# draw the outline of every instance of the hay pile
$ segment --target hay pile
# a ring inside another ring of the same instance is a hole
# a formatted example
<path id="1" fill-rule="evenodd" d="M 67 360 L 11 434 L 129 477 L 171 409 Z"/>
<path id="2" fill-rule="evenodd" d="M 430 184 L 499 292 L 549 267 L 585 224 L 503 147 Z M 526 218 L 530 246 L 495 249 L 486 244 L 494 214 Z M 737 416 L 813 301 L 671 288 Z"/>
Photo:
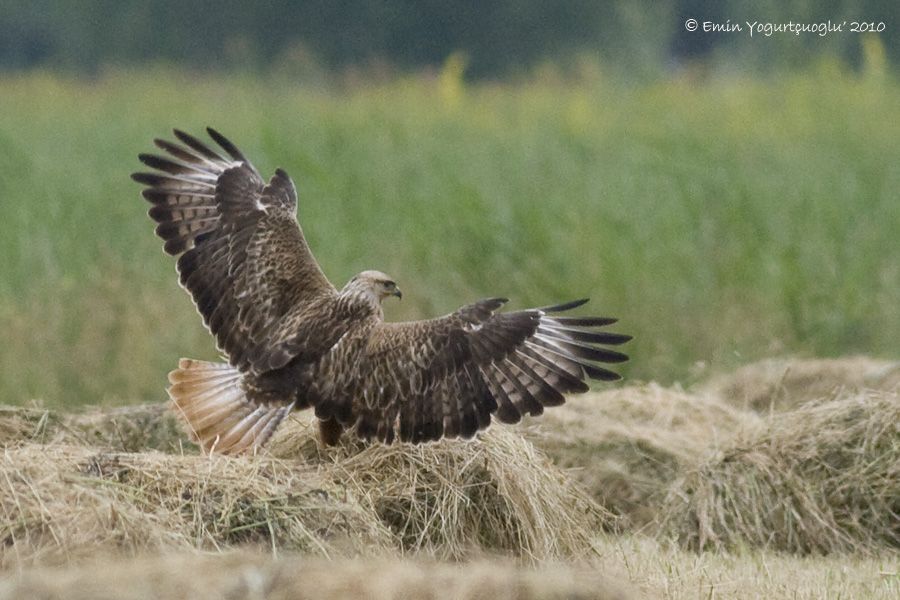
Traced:
<path id="1" fill-rule="evenodd" d="M 730 438 L 737 429 L 755 426 L 760 421 L 756 416 L 734 408 L 707 394 L 689 394 L 679 389 L 664 388 L 653 383 L 570 398 L 565 405 L 546 412 L 527 432 L 528 437 L 560 466 L 567 469 L 593 496 L 598 503 L 617 517 L 611 524 L 615 530 L 640 530 L 652 526 L 669 485 L 686 466 L 692 465 Z"/>
<path id="2" fill-rule="evenodd" d="M 897 392 L 857 392 L 820 403 L 810 402 L 796 410 L 772 416 L 763 431 L 742 436 L 730 448 L 690 472 L 672 488 L 663 511 L 663 531 L 690 549 L 736 548 L 751 545 L 798 553 L 867 552 L 900 548 L 900 397 Z"/>
<path id="3" fill-rule="evenodd" d="M 35 407 L 0 406 L 0 444 L 8 446 L 13 444 L 31 442 L 56 445 L 62 444 L 95 447 L 122 452 L 137 452 L 149 450 L 157 450 L 173 453 L 194 452 L 189 444 L 184 444 L 185 436 L 175 415 L 169 410 L 166 403 L 151 404 L 110 408 L 91 408 L 85 411 L 66 413 Z"/>
<path id="4" fill-rule="evenodd" d="M 324 555 L 390 546 L 391 535 L 364 502 L 357 502 L 351 491 L 308 466 L 258 458 L 246 460 L 169 455 L 153 452 L 135 454 L 102 452 L 79 446 L 48 446 L 25 444 L 5 449 L 0 459 L 0 545 L 0 566 L 61 563 L 76 560 L 104 551 L 131 555 L 175 549 L 219 549 L 245 544 L 280 548 Z"/>
<path id="5" fill-rule="evenodd" d="M 567 404 L 549 411 L 526 428 L 491 428 L 478 445 L 450 442 L 419 447 L 374 445 L 368 448 L 345 439 L 343 447 L 325 452 L 320 451 L 307 413 L 296 414 L 283 426 L 269 448 L 270 455 L 334 469 L 337 480 L 355 480 L 362 486 L 377 486 L 379 494 L 373 510 L 396 535 L 401 548 L 458 558 L 477 546 L 529 556 L 560 556 L 586 552 L 592 532 L 583 527 L 584 518 L 607 530 L 620 531 L 651 527 L 668 486 L 682 469 L 696 461 L 746 421 L 756 419 L 707 395 L 694 395 L 652 384 L 572 397 Z M 161 404 L 65 414 L 39 409 L 0 409 L 0 427 L 19 432 L 5 437 L 7 443 L 36 441 L 90 446 L 108 452 L 131 452 L 149 448 L 178 453 L 197 453 L 185 440 L 175 419 Z M 520 436 L 524 431 L 526 438 L 569 473 L 564 475 Z M 600 511 L 570 480 L 578 482 L 606 512 Z M 447 481 L 457 481 L 459 488 L 447 488 Z M 482 512 L 482 506 L 507 508 Z M 575 531 L 575 539 L 560 539 Z"/>
<path id="6" fill-rule="evenodd" d="M 402 444 L 388 446 L 377 444 L 365 445 L 345 435 L 341 446 L 321 451 L 316 442 L 317 429 L 305 415 L 291 420 L 273 441 L 270 450 L 274 456 L 300 458 L 307 462 L 321 464 L 335 481 L 349 482 L 360 491 L 370 490 L 368 498 L 379 517 L 397 537 L 402 550 L 458 560 L 474 549 L 485 549 L 536 559 L 581 557 L 591 552 L 593 533 L 608 519 L 608 515 L 564 473 L 513 428 L 497 425 L 480 434 L 475 441 L 467 443 L 451 440 L 417 446 Z"/>
<path id="7" fill-rule="evenodd" d="M 762 413 L 793 409 L 809 401 L 834 398 L 843 394 L 869 389 L 891 391 L 900 389 L 900 362 L 874 359 L 858 356 L 838 359 L 772 359 L 760 361 L 741 368 L 731 374 L 716 377 L 700 389 L 719 397 L 733 406 Z"/>
<path id="8" fill-rule="evenodd" d="M 67 562 L 99 549 L 135 554 L 148 551 L 225 549 L 246 544 L 332 557 L 359 553 L 402 552 L 458 561 L 486 551 L 516 556 L 530 562 L 592 556 L 598 530 L 640 532 L 672 538 L 693 549 L 765 546 L 801 553 L 900 548 L 900 465 L 900 392 L 845 392 L 872 383 L 891 390 L 896 364 L 850 358 L 846 361 L 763 362 L 691 392 L 649 384 L 575 397 L 523 427 L 495 426 L 472 442 L 448 441 L 420 446 L 363 445 L 347 435 L 339 448 L 320 449 L 309 412 L 295 415 L 282 427 L 264 456 L 237 459 L 201 457 L 185 440 L 173 415 L 162 404 L 68 414 L 36 408 L 0 408 L 0 441 L 4 448 L 0 481 L 0 565 Z"/>
<path id="9" fill-rule="evenodd" d="M 424 598 L 435 600 L 472 600 L 489 598 L 493 600 L 568 599 L 622 600 L 632 597 L 623 587 L 596 573 L 556 564 L 534 569 L 518 567 L 506 561 L 482 560 L 460 564 L 453 564 L 380 558 L 361 560 L 340 559 L 332 561 L 295 557 L 273 558 L 241 551 L 217 556 L 173 555 L 149 559 L 96 561 L 77 569 L 42 569 L 0 580 L 0 599 L 37 598 L 49 600 L 156 600 L 160 598 L 277 600 L 298 599 L 323 600 L 354 598 L 381 600 Z"/>
<path id="10" fill-rule="evenodd" d="M 30 410 L 4 410 L 0 430 L 10 432 L 0 464 L 0 505 L 5 520 L 0 524 L 1 564 L 48 564 L 70 561 L 102 549 L 132 554 L 169 549 L 220 549 L 249 544 L 328 556 L 387 550 L 414 552 L 455 559 L 483 551 L 507 553 L 529 561 L 586 556 L 592 552 L 593 536 L 606 514 L 551 462 L 514 431 L 497 427 L 470 443 L 446 442 L 416 447 L 407 445 L 365 447 L 349 440 L 336 449 L 319 450 L 314 427 L 296 417 L 272 444 L 272 455 L 236 459 L 155 452 L 125 453 L 142 439 L 168 448 L 183 438 L 164 417 L 152 423 L 156 408 L 145 410 L 124 410 L 67 417 Z"/>

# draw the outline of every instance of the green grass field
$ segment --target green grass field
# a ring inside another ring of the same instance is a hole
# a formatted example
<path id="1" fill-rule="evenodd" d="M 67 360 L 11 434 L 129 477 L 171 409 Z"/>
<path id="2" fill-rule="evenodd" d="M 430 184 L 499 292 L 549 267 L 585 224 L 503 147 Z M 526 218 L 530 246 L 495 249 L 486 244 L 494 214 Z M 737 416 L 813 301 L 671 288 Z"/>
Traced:
<path id="1" fill-rule="evenodd" d="M 337 286 L 364 267 L 392 273 L 404 291 L 404 301 L 387 308 L 391 320 L 439 315 L 482 296 L 508 295 L 514 308 L 592 296 L 591 311 L 621 317 L 620 331 L 635 335 L 625 375 L 634 379 L 690 382 L 706 370 L 721 370 L 764 356 L 787 354 L 900 356 L 900 84 L 878 71 L 858 76 L 831 65 L 810 73 L 768 79 L 673 80 L 635 87 L 595 75 L 573 83 L 551 79 L 467 87 L 451 76 L 346 87 L 339 90 L 312 89 L 269 79 L 196 77 L 185 72 L 112 73 L 88 82 L 43 74 L 7 75 L 0 82 L 0 314 L 0 398 L 8 404 L 37 399 L 51 405 L 155 401 L 164 398 L 165 375 L 181 356 L 215 358 L 214 344 L 175 278 L 173 261 L 163 254 L 131 172 L 140 169 L 136 156 L 175 126 L 197 133 L 210 124 L 232 138 L 265 174 L 280 165 L 292 175 L 300 192 L 300 219 L 315 254 Z"/>

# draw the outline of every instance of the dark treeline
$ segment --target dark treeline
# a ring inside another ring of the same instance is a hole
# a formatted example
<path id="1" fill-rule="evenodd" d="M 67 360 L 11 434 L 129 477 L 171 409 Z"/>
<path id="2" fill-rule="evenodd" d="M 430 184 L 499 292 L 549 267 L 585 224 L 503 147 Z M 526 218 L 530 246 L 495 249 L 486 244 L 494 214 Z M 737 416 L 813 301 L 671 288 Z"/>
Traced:
<path id="1" fill-rule="evenodd" d="M 89 73 L 107 65 L 170 62 L 202 69 L 260 68 L 296 63 L 327 69 L 380 65 L 412 70 L 440 64 L 454 51 L 468 56 L 470 77 L 497 76 L 520 73 L 545 60 L 564 61 L 574 56 L 592 55 L 631 72 L 654 71 L 687 60 L 717 60 L 761 67 L 802 65 L 820 55 L 833 55 L 855 65 L 859 60 L 860 36 L 846 31 L 822 37 L 812 33 L 749 37 L 745 22 L 831 22 L 855 21 L 885 23 L 885 30 L 878 35 L 893 65 L 900 63 L 900 36 L 897 32 L 899 3 L 894 0 L 829 0 L 813 3 L 802 0 L 756 2 L 753 7 L 735 0 L 612 0 L 269 0 L 254 2 L 234 0 L 0 0 L 0 68 L 9 70 L 43 66 Z M 686 32 L 684 25 L 687 18 L 744 25 L 745 32 L 720 33 Z"/>

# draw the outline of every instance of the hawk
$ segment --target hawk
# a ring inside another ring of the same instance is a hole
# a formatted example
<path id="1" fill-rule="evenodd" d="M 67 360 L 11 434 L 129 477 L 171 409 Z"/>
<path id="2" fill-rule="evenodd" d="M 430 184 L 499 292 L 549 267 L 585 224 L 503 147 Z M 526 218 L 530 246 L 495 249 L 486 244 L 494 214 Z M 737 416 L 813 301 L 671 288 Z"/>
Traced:
<path id="1" fill-rule="evenodd" d="M 170 376 L 169 397 L 193 438 L 206 453 L 236 454 L 261 449 L 291 410 L 314 409 L 322 444 L 334 445 L 345 430 L 353 430 L 361 439 L 421 443 L 445 438 L 470 438 L 493 422 L 516 423 L 525 415 L 540 415 L 545 407 L 563 404 L 565 394 L 588 391 L 587 379 L 614 381 L 621 376 L 597 364 L 625 362 L 628 356 L 607 348 L 629 341 L 630 336 L 599 330 L 617 319 L 560 315 L 587 302 L 582 300 L 535 309 L 499 312 L 506 298 L 485 298 L 440 318 L 408 322 L 384 322 L 382 301 L 402 295 L 394 279 L 374 269 L 355 274 L 340 290 L 331 284 L 316 262 L 297 220 L 297 194 L 291 178 L 279 168 L 267 183 L 236 146 L 210 127 L 207 132 L 220 149 L 176 129 L 177 143 L 156 139 L 154 144 L 167 155 L 141 154 L 139 160 L 155 171 L 135 173 L 131 178 L 147 187 L 141 193 L 152 205 L 149 211 L 167 253 L 177 257 L 177 273 L 227 363 L 182 359 Z"/>

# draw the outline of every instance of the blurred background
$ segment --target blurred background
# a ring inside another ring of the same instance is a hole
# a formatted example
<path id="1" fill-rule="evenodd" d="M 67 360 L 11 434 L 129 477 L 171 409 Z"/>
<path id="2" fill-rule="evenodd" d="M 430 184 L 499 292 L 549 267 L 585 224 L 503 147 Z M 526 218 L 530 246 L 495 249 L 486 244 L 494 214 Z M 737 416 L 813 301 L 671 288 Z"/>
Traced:
<path id="1" fill-rule="evenodd" d="M 900 58 L 895 28 L 900 7 L 890 0 L 773 1 L 749 3 L 732 0 L 617 0 L 602 3 L 595 0 L 498 0 L 486 2 L 458 0 L 267 0 L 259 2 L 232 0 L 91 0 L 64 2 L 49 0 L 4 0 L 0 8 L 0 66 L 9 69 L 52 67 L 82 74 L 95 73 L 111 65 L 138 66 L 151 62 L 216 72 L 242 70 L 253 72 L 292 69 L 300 76 L 324 75 L 349 69 L 363 69 L 367 75 L 439 68 L 451 53 L 467 56 L 467 78 L 478 79 L 527 75 L 535 66 L 550 62 L 560 65 L 576 65 L 579 59 L 598 59 L 630 77 L 657 76 L 687 62 L 700 60 L 729 69 L 759 68 L 765 70 L 808 66 L 827 54 L 857 68 L 863 59 L 858 36 L 849 35 L 850 21 L 885 23 L 882 40 L 891 60 Z M 766 41 L 751 38 L 747 26 L 742 34 L 689 32 L 683 24 L 688 17 L 717 24 L 848 22 L 842 34 L 771 35 Z"/>
<path id="2" fill-rule="evenodd" d="M 361 268 L 391 272 L 404 290 L 404 301 L 387 308 L 391 319 L 434 317 L 480 297 L 504 295 L 518 308 L 591 295 L 590 311 L 622 318 L 617 330 L 635 335 L 624 372 L 631 380 L 692 383 L 713 373 L 768 356 L 900 355 L 900 115 L 898 3 L 886 1 L 788 2 L 503 1 L 489 2 L 382 0 L 236 2 L 0 0 L 0 331 L 0 402 L 56 405 L 164 400 L 165 376 L 181 356 L 215 359 L 214 344 L 176 281 L 172 259 L 164 255 L 130 173 L 141 168 L 135 157 L 176 126 L 198 134 L 210 124 L 235 141 L 264 174 L 280 165 L 292 175 L 300 191 L 300 221 L 322 266 L 338 287 Z M 790 22 L 825 28 L 827 33 L 778 31 L 775 25 Z"/>

